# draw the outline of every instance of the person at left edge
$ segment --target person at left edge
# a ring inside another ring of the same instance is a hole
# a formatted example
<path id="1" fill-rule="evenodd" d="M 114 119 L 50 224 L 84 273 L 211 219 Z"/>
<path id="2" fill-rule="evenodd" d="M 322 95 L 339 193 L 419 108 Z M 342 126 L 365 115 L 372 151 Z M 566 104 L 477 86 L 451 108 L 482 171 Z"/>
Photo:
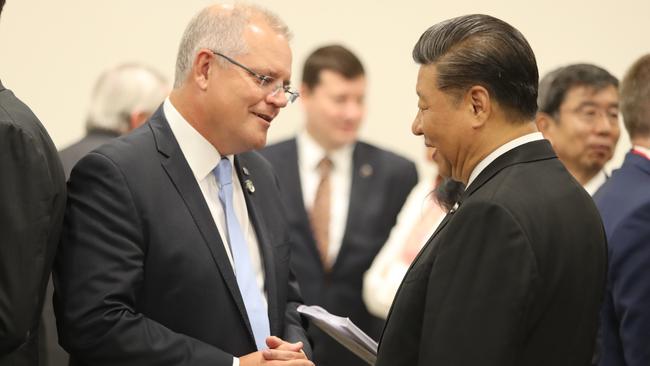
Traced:
<path id="1" fill-rule="evenodd" d="M 252 5 L 212 5 L 202 10 L 188 25 L 180 43 L 173 92 L 146 124 L 86 155 L 72 170 L 62 239 L 55 265 L 55 307 L 60 343 L 70 354 L 72 365 L 262 365 L 311 366 L 309 343 L 296 307 L 302 302 L 289 265 L 288 230 L 276 180 L 270 165 L 252 150 L 263 146 L 272 120 L 296 96 L 289 86 L 291 71 L 290 33 L 285 23 L 267 11 Z"/>
<path id="2" fill-rule="evenodd" d="M 42 365 L 43 336 L 37 332 L 41 323 L 40 316 L 45 296 L 45 292 L 61 231 L 65 206 L 65 177 L 56 149 L 45 128 L 30 108 L 0 82 L 0 365 L 23 366 L 33 366 Z M 6 1 L 0 0 L 0 14 Z"/>

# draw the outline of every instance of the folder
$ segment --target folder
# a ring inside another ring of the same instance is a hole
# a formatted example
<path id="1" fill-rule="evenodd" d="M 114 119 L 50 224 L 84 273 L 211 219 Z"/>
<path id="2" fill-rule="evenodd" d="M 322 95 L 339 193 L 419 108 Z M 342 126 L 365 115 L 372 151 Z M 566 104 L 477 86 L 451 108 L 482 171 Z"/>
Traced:
<path id="1" fill-rule="evenodd" d="M 320 306 L 312 306 L 300 305 L 296 310 L 309 319 L 312 323 L 353 353 L 372 366 L 376 363 L 377 351 L 378 346 L 377 342 L 357 327 L 349 318 L 332 315 Z"/>

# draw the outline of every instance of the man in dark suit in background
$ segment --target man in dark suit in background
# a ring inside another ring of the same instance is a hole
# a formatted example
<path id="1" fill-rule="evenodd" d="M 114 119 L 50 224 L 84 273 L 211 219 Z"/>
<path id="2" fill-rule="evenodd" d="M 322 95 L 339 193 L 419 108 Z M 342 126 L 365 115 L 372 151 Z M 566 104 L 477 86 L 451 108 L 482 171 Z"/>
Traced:
<path id="1" fill-rule="evenodd" d="M 366 81 L 363 66 L 357 57 L 347 49 L 337 44 L 316 49 L 305 61 L 302 77 L 301 98 L 306 114 L 305 129 L 294 138 L 268 147 L 262 153 L 272 164 L 278 173 L 282 194 L 288 210 L 293 250 L 291 264 L 296 273 L 306 303 L 319 305 L 336 315 L 347 316 L 365 332 L 377 340 L 384 321 L 370 314 L 362 301 L 362 283 L 363 275 L 385 242 L 400 210 L 408 194 L 417 182 L 417 173 L 413 163 L 397 155 L 358 140 L 358 131 L 364 116 Z M 314 327 L 309 330 L 314 342 L 314 361 L 321 366 L 364 365 L 363 361 Z"/>
<path id="2" fill-rule="evenodd" d="M 623 164 L 596 194 L 594 198 L 602 216 L 608 240 L 608 278 L 605 299 L 601 313 L 601 329 L 602 341 L 600 366 L 638 366 L 650 364 L 650 53 L 635 62 L 628 71 L 620 86 L 621 107 L 624 123 L 632 142 L 633 148 L 626 156 Z"/>
<path id="3" fill-rule="evenodd" d="M 131 131 L 143 124 L 153 113 L 169 93 L 169 86 L 164 76 L 156 70 L 148 66 L 136 63 L 124 63 L 105 71 L 98 79 L 93 89 L 86 119 L 86 135 L 80 140 L 60 151 L 60 156 L 67 178 L 75 164 L 84 156 L 91 151 L 116 137 Z"/>
<path id="4" fill-rule="evenodd" d="M 174 89 L 169 97 L 146 124 L 127 135 L 113 140 L 85 156 L 72 170 L 63 234 L 54 270 L 55 304 L 60 341 L 76 365 L 259 365 L 314 366 L 306 357 L 310 352 L 305 329 L 296 308 L 302 302 L 289 265 L 288 227 L 272 166 L 252 150 L 263 147 L 272 120 L 297 94 L 290 89 L 291 57 L 288 28 L 278 17 L 254 5 L 216 5 L 205 8 L 190 22 L 182 38 L 177 59 Z"/>
<path id="5" fill-rule="evenodd" d="M 605 164 L 613 157 L 620 134 L 619 112 L 618 80 L 605 69 L 591 64 L 573 64 L 552 71 L 541 79 L 539 87 L 538 104 L 539 110 L 536 116 L 537 127 L 551 143 L 558 157 L 572 175 L 592 197 L 608 177 L 604 169 Z"/>
<path id="6" fill-rule="evenodd" d="M 39 335 L 40 316 L 47 284 L 59 239 L 65 206 L 65 178 L 55 147 L 43 125 L 28 107 L 0 83 L 0 365 L 35 365 L 43 364 L 39 357 L 39 349 L 43 349 L 43 340 Z M 0 0 L 0 14 L 6 1 Z"/>
<path id="7" fill-rule="evenodd" d="M 413 57 L 420 66 L 416 88 L 419 110 L 412 127 L 414 134 L 423 136 L 425 145 L 437 148 L 434 157 L 442 173 L 466 184 L 466 190 L 410 267 L 396 296 L 378 350 L 377 366 L 423 365 L 456 366 L 519 366 L 536 365 L 571 366 L 590 364 L 596 331 L 599 306 L 603 295 L 606 267 L 606 241 L 599 215 L 590 197 L 566 170 L 535 126 L 538 73 L 533 51 L 521 33 L 503 21 L 484 15 L 466 15 L 434 25 L 422 35 L 413 50 Z"/>

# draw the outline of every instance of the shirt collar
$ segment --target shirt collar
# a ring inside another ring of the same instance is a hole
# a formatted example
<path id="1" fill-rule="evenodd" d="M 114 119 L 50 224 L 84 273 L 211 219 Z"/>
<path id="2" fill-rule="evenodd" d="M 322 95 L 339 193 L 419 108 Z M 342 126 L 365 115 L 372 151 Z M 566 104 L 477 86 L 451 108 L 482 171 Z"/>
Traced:
<path id="1" fill-rule="evenodd" d="M 582 186 L 589 194 L 589 195 L 593 196 L 601 185 L 606 181 L 608 177 L 604 170 L 600 170 L 599 172 L 586 183 Z"/>
<path id="2" fill-rule="evenodd" d="M 163 104 L 163 110 L 166 118 L 184 156 L 198 183 L 206 178 L 218 164 L 222 156 L 212 144 L 207 140 L 191 125 L 184 118 L 173 105 L 168 97 Z M 230 155 L 226 157 L 233 163 L 233 156 Z"/>
<path id="3" fill-rule="evenodd" d="M 633 145 L 633 149 L 638 151 L 644 153 L 645 155 L 650 157 L 650 149 L 647 148 L 642 146 L 637 145 Z"/>
<path id="4" fill-rule="evenodd" d="M 326 152 L 306 130 L 302 130 L 296 137 L 301 166 L 309 171 L 316 171 L 319 163 L 326 154 Z M 327 154 L 333 164 L 333 171 L 347 171 L 351 168 L 352 154 L 355 146 L 355 142 L 344 146 Z"/>
<path id="5" fill-rule="evenodd" d="M 473 181 L 477 178 L 480 173 L 495 160 L 500 156 L 513 149 L 517 147 L 530 142 L 544 139 L 541 132 L 534 132 L 519 137 L 512 140 L 502 145 L 488 155 L 482 160 L 476 166 L 473 170 L 466 186 L 469 187 Z"/>

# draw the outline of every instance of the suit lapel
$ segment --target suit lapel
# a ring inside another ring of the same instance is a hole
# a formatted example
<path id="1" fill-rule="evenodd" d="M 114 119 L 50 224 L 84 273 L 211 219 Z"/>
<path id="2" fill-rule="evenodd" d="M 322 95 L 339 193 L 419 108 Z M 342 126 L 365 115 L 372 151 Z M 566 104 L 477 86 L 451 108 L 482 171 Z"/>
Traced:
<path id="1" fill-rule="evenodd" d="M 161 164 L 184 202 L 195 222 L 224 280 L 229 291 L 239 310 L 254 343 L 254 338 L 250 324 L 231 264 L 229 260 L 219 233 L 202 193 L 186 160 L 168 124 L 161 107 L 150 120 L 149 125 L 153 133 L 156 144 L 161 157 Z"/>
<path id="2" fill-rule="evenodd" d="M 255 195 L 254 182 L 261 180 L 256 179 L 256 171 L 250 168 L 246 158 L 242 155 L 237 155 L 235 159 L 235 166 L 246 202 L 248 213 L 254 227 L 260 250 L 261 258 L 264 266 L 265 278 L 265 288 L 267 293 L 268 311 L 270 324 L 271 334 L 281 334 L 281 329 L 279 329 L 280 319 L 277 318 L 278 300 L 273 294 L 277 293 L 277 286 L 274 253 L 270 240 L 268 236 L 268 231 L 264 220 L 263 209 L 259 199 L 259 195 Z"/>

